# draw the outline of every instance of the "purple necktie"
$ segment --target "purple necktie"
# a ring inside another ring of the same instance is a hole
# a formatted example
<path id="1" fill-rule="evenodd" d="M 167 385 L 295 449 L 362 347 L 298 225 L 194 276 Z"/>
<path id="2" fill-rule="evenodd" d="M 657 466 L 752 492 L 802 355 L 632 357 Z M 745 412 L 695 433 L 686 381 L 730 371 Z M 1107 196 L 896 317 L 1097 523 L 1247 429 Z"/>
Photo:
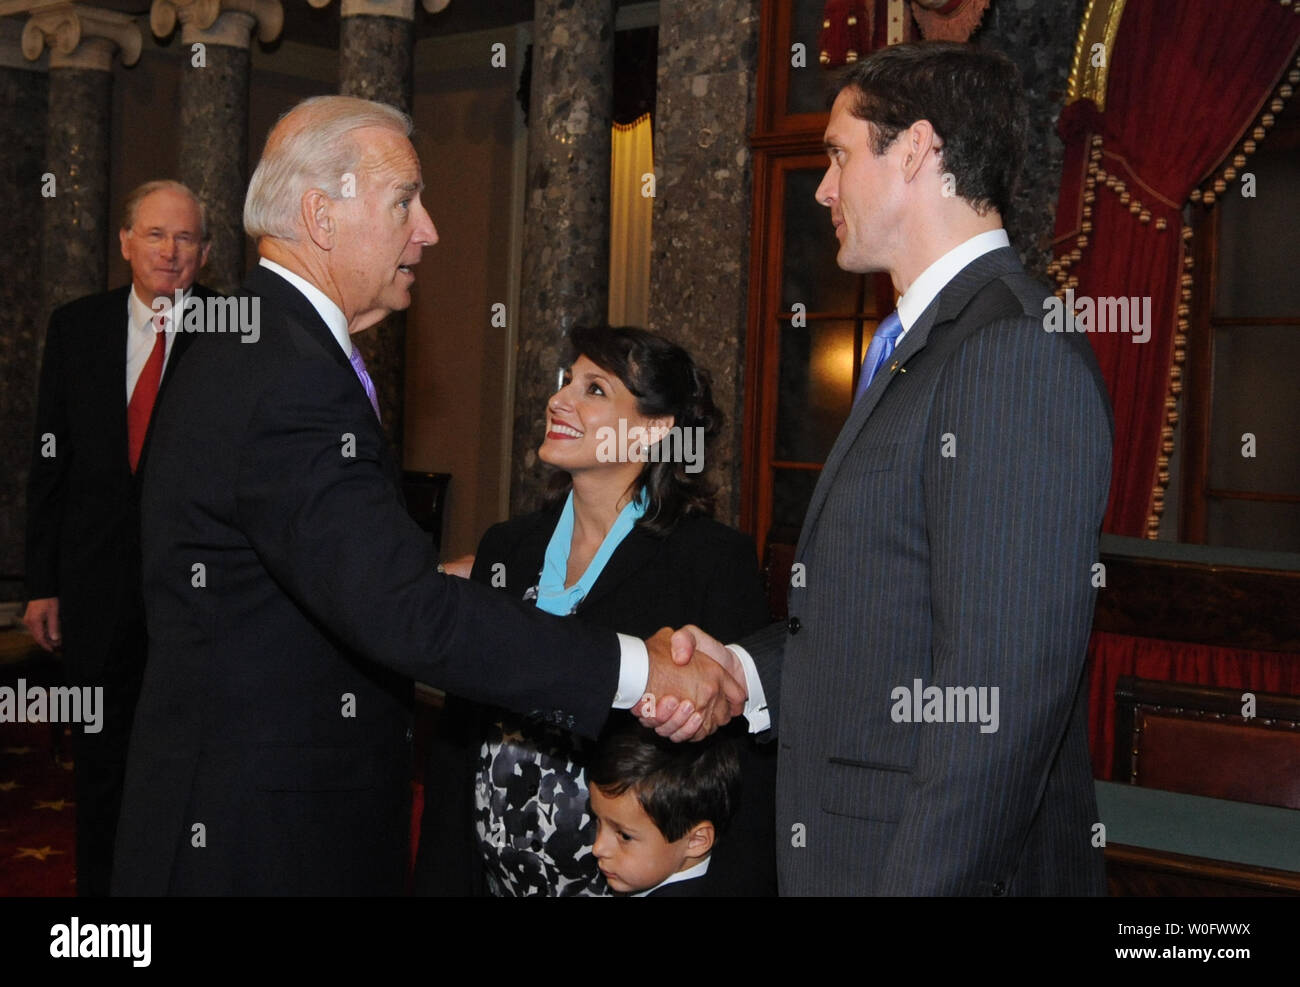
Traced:
<path id="1" fill-rule="evenodd" d="M 854 399 L 855 403 L 865 392 L 878 371 L 893 352 L 896 340 L 903 330 L 899 316 L 895 311 L 882 320 L 873 335 L 863 362 L 859 383 Z"/>
<path id="2" fill-rule="evenodd" d="M 350 363 L 361 383 L 378 419 L 382 422 L 375 388 L 372 379 L 368 373 L 364 359 L 359 348 L 354 345 L 349 358 Z"/>

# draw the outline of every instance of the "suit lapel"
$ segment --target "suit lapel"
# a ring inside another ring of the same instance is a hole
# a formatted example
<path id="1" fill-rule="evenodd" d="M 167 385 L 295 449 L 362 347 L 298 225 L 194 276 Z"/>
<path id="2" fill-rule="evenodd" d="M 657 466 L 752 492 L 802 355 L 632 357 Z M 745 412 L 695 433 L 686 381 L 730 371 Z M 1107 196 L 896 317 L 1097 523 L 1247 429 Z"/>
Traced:
<path id="1" fill-rule="evenodd" d="M 268 326 L 271 331 L 284 331 L 278 324 L 282 318 L 296 326 L 331 360 L 343 368 L 354 381 L 358 392 L 369 408 L 369 402 L 361 382 L 339 343 L 324 320 L 303 293 L 288 281 L 273 271 L 258 264 L 249 273 L 240 289 L 240 294 L 258 296 L 263 299 L 261 318 L 264 332 Z M 400 459 L 382 426 L 372 413 L 372 420 L 380 438 L 380 447 L 384 460 L 382 464 L 393 485 L 400 493 L 402 470 Z"/>
<path id="2" fill-rule="evenodd" d="M 258 264 L 250 271 L 241 288 L 240 294 L 260 296 L 268 305 L 280 310 L 280 315 L 286 316 L 303 330 L 305 334 L 318 344 L 327 356 L 355 376 L 350 363 L 334 335 L 316 310 L 304 295 L 288 281 L 269 269 Z M 275 331 L 277 319 L 271 318 L 267 312 L 262 311 L 262 321 Z"/>
<path id="3" fill-rule="evenodd" d="M 184 317 L 182 313 L 181 320 L 181 328 L 174 327 L 170 353 L 165 364 L 154 406 L 147 427 L 136 472 L 137 477 L 142 476 L 144 465 L 147 459 L 152 436 L 165 393 L 181 360 L 192 343 L 196 334 L 183 331 Z M 201 305 L 203 300 L 216 294 L 203 286 L 196 284 L 192 286 L 189 304 L 193 304 L 196 299 Z M 125 339 L 121 348 L 125 352 Z M 123 366 L 123 377 L 125 374 L 125 366 Z"/>
<path id="4" fill-rule="evenodd" d="M 126 358 L 129 324 L 128 298 L 131 287 L 127 287 L 106 293 L 98 319 L 101 330 L 93 335 L 96 352 L 89 355 L 92 373 L 87 380 L 98 380 L 103 393 L 92 397 L 93 407 L 110 410 L 104 424 L 107 434 L 108 447 L 120 450 L 120 461 L 125 477 L 130 475 L 128 448 L 126 374 Z"/>
<path id="5" fill-rule="evenodd" d="M 577 612 L 580 616 L 584 609 L 615 591 L 632 575 L 643 570 L 660 549 L 662 540 L 634 527 L 614 551 L 587 596 L 580 602 Z M 537 585 L 548 545 L 558 523 L 561 507 L 539 514 L 537 522 L 520 540 L 518 548 L 511 561 L 511 567 L 517 564 L 526 575 L 521 582 L 519 594 Z"/>
<path id="6" fill-rule="evenodd" d="M 661 540 L 639 529 L 634 527 L 617 547 L 608 560 L 603 570 L 582 604 L 587 606 L 610 594 L 634 574 L 644 569 L 661 547 Z"/>
<path id="7" fill-rule="evenodd" d="M 832 484 L 846 457 L 879 402 L 898 374 L 928 343 L 932 332 L 939 331 L 958 316 L 980 288 L 996 277 L 1020 269 L 1018 257 L 1011 248 L 1005 247 L 984 254 L 974 260 L 948 282 L 905 335 L 894 354 L 855 404 L 828 457 L 810 501 L 796 551 L 796 558 L 800 558 L 813 531 Z"/>

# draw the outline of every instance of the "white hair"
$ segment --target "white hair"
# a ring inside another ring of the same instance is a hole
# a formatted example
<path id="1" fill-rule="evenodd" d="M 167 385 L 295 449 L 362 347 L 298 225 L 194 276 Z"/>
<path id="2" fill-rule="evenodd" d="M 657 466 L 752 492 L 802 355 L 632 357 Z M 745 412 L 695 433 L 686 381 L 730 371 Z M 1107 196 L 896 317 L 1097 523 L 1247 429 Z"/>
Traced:
<path id="1" fill-rule="evenodd" d="M 333 199 L 341 198 L 345 174 L 356 173 L 364 149 L 351 134 L 361 128 L 382 127 L 409 137 L 413 129 L 410 117 L 390 105 L 348 96 L 330 95 L 305 99 L 285 114 L 272 129 L 260 160 L 250 181 L 244 206 L 243 221 L 247 234 L 256 239 L 264 236 L 296 240 L 296 230 L 302 194 L 316 187 Z"/>
<path id="2" fill-rule="evenodd" d="M 140 205 L 144 199 L 156 192 L 166 190 L 173 191 L 188 197 L 195 205 L 200 215 L 200 231 L 201 239 L 206 242 L 209 238 L 206 206 L 196 193 L 185 184 L 175 180 L 165 179 L 149 181 L 138 186 L 129 193 L 124 203 L 122 229 L 129 230 L 134 227 Z"/>

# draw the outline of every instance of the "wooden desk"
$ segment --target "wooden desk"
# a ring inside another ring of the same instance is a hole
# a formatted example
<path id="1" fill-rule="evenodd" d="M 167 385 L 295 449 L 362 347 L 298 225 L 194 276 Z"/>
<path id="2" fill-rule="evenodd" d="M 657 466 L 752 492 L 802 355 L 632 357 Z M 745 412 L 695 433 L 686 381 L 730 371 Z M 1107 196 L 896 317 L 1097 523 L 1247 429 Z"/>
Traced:
<path id="1" fill-rule="evenodd" d="M 1300 895 L 1300 811 L 1183 794 L 1113 782 L 1096 781 L 1099 815 L 1106 828 L 1106 861 L 1112 896 L 1193 896 Z"/>

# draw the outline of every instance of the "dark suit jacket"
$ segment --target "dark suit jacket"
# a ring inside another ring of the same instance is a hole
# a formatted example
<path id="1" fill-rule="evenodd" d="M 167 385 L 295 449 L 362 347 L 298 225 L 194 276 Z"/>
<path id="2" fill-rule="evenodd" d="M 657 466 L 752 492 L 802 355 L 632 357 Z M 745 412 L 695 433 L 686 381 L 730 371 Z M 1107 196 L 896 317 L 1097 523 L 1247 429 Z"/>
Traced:
<path id="1" fill-rule="evenodd" d="M 536 612 L 474 583 L 439 575 L 430 540 L 405 511 L 397 480 L 398 462 L 342 349 L 305 297 L 278 275 L 258 266 L 248 277 L 243 291 L 261 297 L 261 338 L 253 344 L 237 334 L 210 334 L 196 340 L 155 425 L 143 495 L 143 565 L 151 655 L 134 729 L 116 857 L 114 891 L 120 894 L 399 893 L 404 886 L 409 839 L 410 701 L 412 677 L 594 736 L 604 723 L 617 685 L 619 647 L 614 634 Z"/>
<path id="2" fill-rule="evenodd" d="M 650 898 L 731 897 L 746 892 L 738 892 L 716 873 L 716 860 L 711 859 L 709 870 L 702 876 L 683 881 L 678 881 L 658 888 L 644 897 Z"/>
<path id="3" fill-rule="evenodd" d="M 27 491 L 26 573 L 29 598 L 58 597 L 69 681 L 99 680 L 108 658 L 144 612 L 140 593 L 139 482 L 145 463 L 133 476 L 128 461 L 126 362 L 129 286 L 80 299 L 56 309 L 48 327 L 39 385 L 32 464 Z M 180 331 L 174 337 L 161 382 L 154 416 L 194 336 Z M 42 455 L 47 433 L 55 437 L 54 456 Z M 214 293 L 200 285 L 193 285 L 192 296 L 205 299 Z"/>
<path id="4" fill-rule="evenodd" d="M 734 640 L 764 625 L 768 618 L 752 539 L 708 518 L 684 517 L 665 539 L 634 527 L 614 553 L 575 615 L 584 622 L 644 638 L 662 627 L 696 623 Z M 443 895 L 484 893 L 484 881 L 473 816 L 473 789 L 479 750 L 494 711 L 448 698 L 426 772 L 426 795 L 416 876 L 416 893 Z M 772 817 L 775 777 L 775 750 L 755 750 L 740 718 L 726 730 L 736 738 L 742 769 L 741 810 L 720 843 L 710 870 L 731 876 L 729 894 L 775 894 Z M 480 541 L 471 578 L 493 586 L 515 599 L 536 585 L 550 538 L 559 519 L 560 506 L 492 526 Z"/>
<path id="5" fill-rule="evenodd" d="M 1044 287 L 1026 277 L 1014 252 L 1005 247 L 976 259 L 944 289 L 902 340 L 897 351 L 854 408 L 826 463 L 805 519 L 795 559 L 805 567 L 789 591 L 789 623 L 770 627 L 748 642 L 771 704 L 781 750 L 777 801 L 778 865 L 782 894 L 1085 894 L 1104 892 L 1101 853 L 1090 841 L 1097 813 L 1087 748 L 1084 661 L 1095 595 L 1090 579 L 1109 483 L 1111 431 L 1108 399 L 1089 343 L 1079 334 L 1047 334 L 1042 326 Z M 996 732 L 982 733 L 978 723 L 896 723 L 894 689 L 917 687 L 998 687 L 1000 719 Z"/>

